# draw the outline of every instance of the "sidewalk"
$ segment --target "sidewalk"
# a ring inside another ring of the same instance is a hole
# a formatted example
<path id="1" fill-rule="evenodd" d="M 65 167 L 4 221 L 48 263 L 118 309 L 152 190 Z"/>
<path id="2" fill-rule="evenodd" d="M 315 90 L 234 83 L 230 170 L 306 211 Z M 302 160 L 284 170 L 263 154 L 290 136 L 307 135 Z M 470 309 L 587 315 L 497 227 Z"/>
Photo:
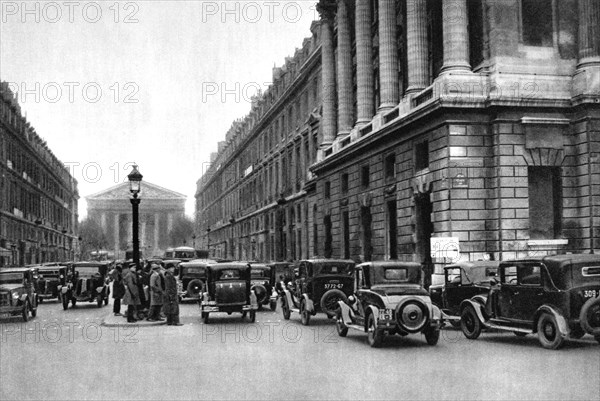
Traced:
<path id="1" fill-rule="evenodd" d="M 166 325 L 166 320 L 160 321 L 153 321 L 151 322 L 144 319 L 138 321 L 134 323 L 128 323 L 125 316 L 115 316 L 113 312 L 111 312 L 104 318 L 101 324 L 102 326 L 111 327 L 125 327 L 138 326 L 138 327 Z"/>

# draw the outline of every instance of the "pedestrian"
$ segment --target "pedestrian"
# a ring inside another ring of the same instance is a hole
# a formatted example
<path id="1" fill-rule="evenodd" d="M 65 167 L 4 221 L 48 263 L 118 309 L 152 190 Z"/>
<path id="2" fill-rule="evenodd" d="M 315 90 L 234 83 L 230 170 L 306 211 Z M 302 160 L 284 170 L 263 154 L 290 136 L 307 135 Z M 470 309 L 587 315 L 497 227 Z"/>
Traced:
<path id="1" fill-rule="evenodd" d="M 174 275 L 175 271 L 175 265 L 169 262 L 166 266 L 167 270 L 164 274 L 165 278 L 165 284 L 164 301 L 163 310 L 167 318 L 167 325 L 181 326 L 182 325 L 179 320 L 179 299 L 177 282 Z"/>
<path id="2" fill-rule="evenodd" d="M 150 321 L 160 321 L 165 320 L 160 317 L 160 313 L 163 303 L 164 294 L 165 290 L 165 278 L 160 271 L 160 265 L 156 264 L 152 264 L 152 273 L 150 277 L 150 315 L 147 320 Z"/>
<path id="3" fill-rule="evenodd" d="M 123 282 L 123 278 L 122 265 L 118 263 L 111 273 L 111 277 L 113 281 L 113 290 L 112 288 L 114 302 L 113 303 L 113 312 L 115 316 L 123 316 L 120 312 L 121 306 L 121 300 L 125 294 L 125 287 Z"/>
<path id="4" fill-rule="evenodd" d="M 136 264 L 131 264 L 129 268 L 129 272 L 125 275 L 123 281 L 125 288 L 125 294 L 123 298 L 123 303 L 127 305 L 127 321 L 131 323 L 138 321 L 135 316 L 134 317 L 137 308 L 140 304 L 140 300 L 138 284 L 138 279 L 136 271 Z"/>
<path id="5" fill-rule="evenodd" d="M 149 314 L 149 307 L 150 301 L 148 291 L 150 272 L 141 267 L 137 275 L 138 283 L 138 288 L 140 303 L 138 310 L 139 319 L 143 319 L 147 315 Z"/>

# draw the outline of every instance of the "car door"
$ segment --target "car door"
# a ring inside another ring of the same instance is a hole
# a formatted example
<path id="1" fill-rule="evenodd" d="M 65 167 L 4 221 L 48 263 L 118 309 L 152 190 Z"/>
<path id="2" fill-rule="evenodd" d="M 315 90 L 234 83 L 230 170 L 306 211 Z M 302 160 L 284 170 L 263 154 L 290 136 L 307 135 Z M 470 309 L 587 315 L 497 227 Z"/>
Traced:
<path id="1" fill-rule="evenodd" d="M 443 302 L 443 308 L 451 310 L 456 309 L 457 305 L 462 301 L 461 296 L 463 276 L 463 268 L 451 268 L 449 269 L 445 269 L 445 281 L 442 294 Z"/>
<path id="2" fill-rule="evenodd" d="M 541 264 L 537 263 L 528 263 L 518 266 L 517 273 L 517 283 L 512 294 L 513 318 L 524 322 L 529 322 L 533 321 L 534 315 L 537 310 L 544 302 L 544 293 L 541 270 Z"/>
<path id="3" fill-rule="evenodd" d="M 497 317 L 503 319 L 513 319 L 514 315 L 513 300 L 515 291 L 518 291 L 517 284 L 518 284 L 517 273 L 517 266 L 513 264 L 500 266 L 500 287 L 497 293 L 495 302 L 494 303 L 494 312 Z"/>
<path id="4" fill-rule="evenodd" d="M 365 303 L 367 302 L 365 290 L 366 287 L 365 282 L 365 276 L 366 272 L 362 267 L 356 269 L 355 280 L 355 284 L 354 293 L 357 299 L 356 305 L 352 308 L 355 314 L 357 323 L 361 325 L 364 321 L 365 311 Z"/>

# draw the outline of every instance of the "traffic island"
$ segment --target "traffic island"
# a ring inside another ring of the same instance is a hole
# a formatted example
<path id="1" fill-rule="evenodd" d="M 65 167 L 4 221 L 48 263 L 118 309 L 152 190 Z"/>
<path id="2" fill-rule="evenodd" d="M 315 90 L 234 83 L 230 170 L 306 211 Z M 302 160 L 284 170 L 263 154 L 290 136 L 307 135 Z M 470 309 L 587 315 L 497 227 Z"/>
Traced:
<path id="1" fill-rule="evenodd" d="M 166 325 L 166 320 L 158 321 L 148 321 L 144 319 L 131 323 L 127 322 L 126 316 L 115 316 L 112 312 L 103 319 L 101 326 L 110 327 L 127 327 L 136 326 L 141 327 Z"/>

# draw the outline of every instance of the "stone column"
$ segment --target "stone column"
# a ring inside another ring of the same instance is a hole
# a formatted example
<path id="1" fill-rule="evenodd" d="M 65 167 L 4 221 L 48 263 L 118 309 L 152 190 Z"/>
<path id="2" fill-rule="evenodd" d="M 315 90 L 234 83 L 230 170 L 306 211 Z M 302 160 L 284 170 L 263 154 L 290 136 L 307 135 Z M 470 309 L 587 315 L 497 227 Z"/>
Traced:
<path id="1" fill-rule="evenodd" d="M 115 212 L 113 216 L 113 230 L 114 244 L 114 248 L 115 258 L 120 258 L 120 250 L 119 225 L 119 218 L 120 214 Z"/>
<path id="2" fill-rule="evenodd" d="M 355 13 L 356 56 L 357 58 L 357 117 L 356 126 L 359 127 L 366 124 L 372 119 L 375 112 L 374 107 L 374 93 L 373 58 L 371 27 L 372 20 L 370 0 L 356 0 Z"/>
<path id="3" fill-rule="evenodd" d="M 173 215 L 172 213 L 168 213 L 167 216 L 167 234 L 170 233 L 173 227 Z"/>
<path id="4" fill-rule="evenodd" d="M 127 216 L 127 243 L 132 243 L 133 231 L 132 220 L 132 216 L 133 215 L 129 214 Z"/>
<path id="5" fill-rule="evenodd" d="M 338 105 L 338 135 L 348 135 L 353 125 L 353 87 L 351 41 L 351 32 L 349 14 L 347 0 L 338 0 L 337 17 L 337 83 Z"/>
<path id="6" fill-rule="evenodd" d="M 468 17 L 468 13 L 466 0 L 443 0 L 442 12 L 443 26 L 443 64 L 441 72 L 466 72 L 471 71 L 469 56 Z"/>
<path id="7" fill-rule="evenodd" d="M 153 240 L 154 246 L 154 252 L 158 252 L 159 246 L 159 237 L 160 233 L 159 228 L 160 215 L 156 212 L 154 215 L 154 242 Z"/>
<path id="8" fill-rule="evenodd" d="M 426 0 L 407 0 L 407 26 L 408 86 L 406 92 L 407 94 L 421 91 L 426 88 L 429 84 L 428 46 L 427 37 L 427 21 Z"/>
<path id="9" fill-rule="evenodd" d="M 322 102 L 323 106 L 322 117 L 322 131 L 323 135 L 322 139 L 321 146 L 325 147 L 331 144 L 335 138 L 336 134 L 336 114 L 335 62 L 333 38 L 333 31 L 332 27 L 335 9 L 335 3 L 326 0 L 322 0 L 317 4 L 317 8 L 321 16 L 320 24 L 321 30 L 321 35 L 322 83 Z"/>
<path id="10" fill-rule="evenodd" d="M 600 3 L 596 0 L 579 0 L 579 15 L 578 66 L 579 69 L 587 64 L 600 64 Z"/>
<path id="11" fill-rule="evenodd" d="M 397 42 L 397 32 L 396 19 L 395 0 L 379 0 L 379 54 L 380 76 L 380 102 L 379 111 L 382 112 L 388 111 L 398 105 L 399 99 L 398 57 Z"/>
<path id="12" fill-rule="evenodd" d="M 107 216 L 106 212 L 102 212 L 101 215 L 100 222 L 102 230 L 106 233 L 107 229 Z"/>
<path id="13" fill-rule="evenodd" d="M 146 247 L 146 225 L 147 215 L 142 215 L 141 231 L 140 240 L 140 249 Z M 145 254 L 142 256 L 146 257 L 151 256 Z"/>

